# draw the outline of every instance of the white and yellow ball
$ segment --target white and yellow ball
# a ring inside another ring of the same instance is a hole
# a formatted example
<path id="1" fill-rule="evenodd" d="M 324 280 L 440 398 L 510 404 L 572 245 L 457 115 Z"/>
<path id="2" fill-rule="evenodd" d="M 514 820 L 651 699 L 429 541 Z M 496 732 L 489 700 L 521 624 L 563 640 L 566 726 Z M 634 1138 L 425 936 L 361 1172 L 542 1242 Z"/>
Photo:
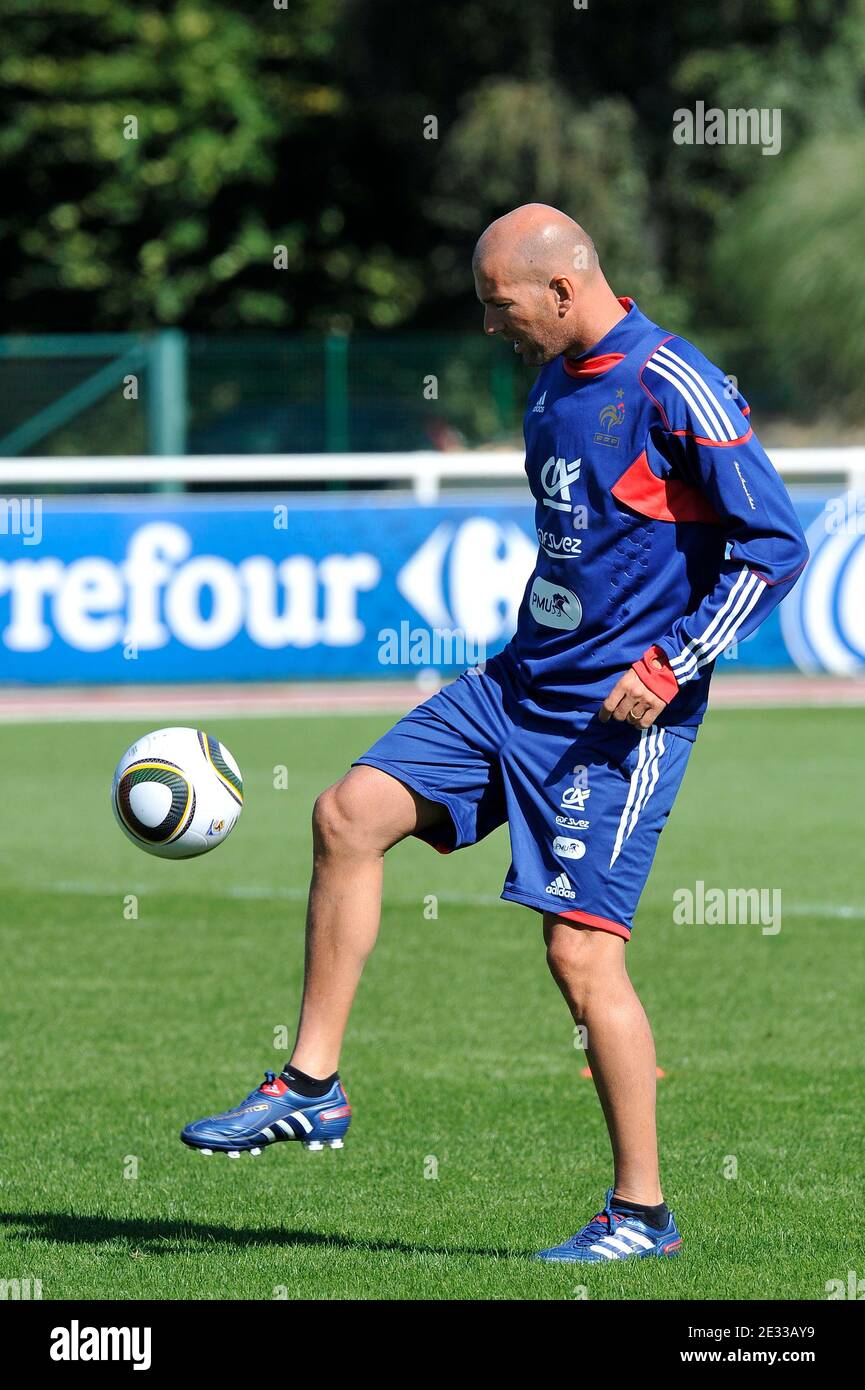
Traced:
<path id="1" fill-rule="evenodd" d="M 213 736 L 192 728 L 174 727 L 157 730 L 142 737 L 125 752 L 115 771 L 112 789 L 112 807 L 123 832 L 141 849 L 163 858 L 180 859 L 202 855 L 223 842 L 237 823 L 243 804 L 243 784 L 239 767 L 228 749 Z"/>

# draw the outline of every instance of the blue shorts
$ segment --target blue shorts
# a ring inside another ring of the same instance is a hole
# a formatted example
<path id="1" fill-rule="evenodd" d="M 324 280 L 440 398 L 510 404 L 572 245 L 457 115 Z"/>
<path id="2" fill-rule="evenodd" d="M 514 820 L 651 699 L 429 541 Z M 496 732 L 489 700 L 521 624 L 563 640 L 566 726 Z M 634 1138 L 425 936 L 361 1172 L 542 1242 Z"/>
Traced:
<path id="1" fill-rule="evenodd" d="M 373 765 L 449 811 L 451 826 L 417 834 L 443 853 L 474 844 L 507 821 L 513 859 L 500 897 L 629 939 L 632 921 L 653 860 L 659 837 L 683 777 L 695 734 L 654 726 L 644 731 L 614 720 L 602 724 L 596 712 L 542 709 L 523 692 L 513 678 L 513 668 L 503 654 L 488 661 L 484 671 L 468 671 L 405 716 L 352 765 Z"/>

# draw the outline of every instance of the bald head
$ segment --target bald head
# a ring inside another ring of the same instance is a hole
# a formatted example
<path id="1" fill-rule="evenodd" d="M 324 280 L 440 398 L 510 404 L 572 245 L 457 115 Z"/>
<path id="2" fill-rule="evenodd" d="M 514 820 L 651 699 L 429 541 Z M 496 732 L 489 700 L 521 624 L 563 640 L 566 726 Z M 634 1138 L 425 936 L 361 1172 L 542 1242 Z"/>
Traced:
<path id="1" fill-rule="evenodd" d="M 594 244 L 586 231 L 560 210 L 544 204 L 530 203 L 519 207 L 492 222 L 478 239 L 473 256 L 473 268 L 490 266 L 523 275 L 532 280 L 546 283 L 560 275 L 592 275 L 597 272 L 598 264 Z"/>
<path id="2" fill-rule="evenodd" d="M 567 351 L 578 353 L 598 340 L 624 313 L 601 272 L 593 242 L 587 232 L 564 212 L 543 203 L 526 204 L 493 221 L 483 232 L 475 247 L 472 264 L 478 297 L 485 306 L 484 332 L 503 334 L 528 363 L 540 365 Z"/>

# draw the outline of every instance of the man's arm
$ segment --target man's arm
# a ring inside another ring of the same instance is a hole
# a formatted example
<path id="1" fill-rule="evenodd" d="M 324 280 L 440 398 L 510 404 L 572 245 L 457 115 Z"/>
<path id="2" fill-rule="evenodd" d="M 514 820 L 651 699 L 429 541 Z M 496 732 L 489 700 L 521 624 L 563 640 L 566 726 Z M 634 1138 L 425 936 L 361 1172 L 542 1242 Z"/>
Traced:
<path id="1" fill-rule="evenodd" d="M 694 611 L 678 619 L 621 678 L 602 705 L 600 717 L 604 722 L 613 717 L 647 729 L 686 682 L 696 679 L 734 639 L 742 640 L 757 628 L 793 586 L 809 558 L 805 539 L 785 486 L 751 430 L 744 401 L 727 399 L 719 389 L 724 380 L 716 368 L 701 378 L 701 395 L 691 407 L 680 392 L 667 388 L 663 428 L 653 430 L 647 443 L 647 457 L 659 476 L 673 476 L 700 490 L 724 530 L 727 552 L 717 584 Z"/>

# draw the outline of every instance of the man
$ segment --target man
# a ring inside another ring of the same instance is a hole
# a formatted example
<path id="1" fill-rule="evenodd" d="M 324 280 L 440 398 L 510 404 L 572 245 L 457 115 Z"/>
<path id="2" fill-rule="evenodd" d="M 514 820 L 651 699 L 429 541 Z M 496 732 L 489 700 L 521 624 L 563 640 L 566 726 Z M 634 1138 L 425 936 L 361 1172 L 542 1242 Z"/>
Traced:
<path id="1" fill-rule="evenodd" d="M 734 640 L 746 638 L 789 590 L 808 558 L 804 538 L 785 490 L 750 428 L 746 403 L 729 380 L 690 344 L 658 327 L 608 286 L 589 237 L 569 216 L 533 203 L 494 221 L 477 242 L 473 266 L 486 334 L 502 334 L 525 360 L 540 368 L 525 415 L 526 471 L 536 503 L 538 553 L 511 643 L 482 670 L 466 672 L 396 724 L 316 801 L 304 992 L 297 1042 L 289 1063 L 233 1111 L 189 1125 L 181 1137 L 192 1146 L 236 1153 L 285 1138 L 340 1145 L 352 1114 L 337 1074 L 341 1040 L 361 972 L 378 930 L 384 852 L 412 834 L 447 852 L 475 843 L 507 820 L 513 859 L 501 896 L 541 912 L 549 965 L 576 1022 L 586 1028 L 586 1052 L 610 1134 L 615 1176 L 603 1209 L 572 1238 L 539 1254 L 545 1260 L 592 1261 L 675 1254 L 682 1240 L 660 1187 L 655 1121 L 655 1051 L 649 1023 L 627 975 L 624 956 L 636 908 L 705 709 L 713 661 Z"/>

